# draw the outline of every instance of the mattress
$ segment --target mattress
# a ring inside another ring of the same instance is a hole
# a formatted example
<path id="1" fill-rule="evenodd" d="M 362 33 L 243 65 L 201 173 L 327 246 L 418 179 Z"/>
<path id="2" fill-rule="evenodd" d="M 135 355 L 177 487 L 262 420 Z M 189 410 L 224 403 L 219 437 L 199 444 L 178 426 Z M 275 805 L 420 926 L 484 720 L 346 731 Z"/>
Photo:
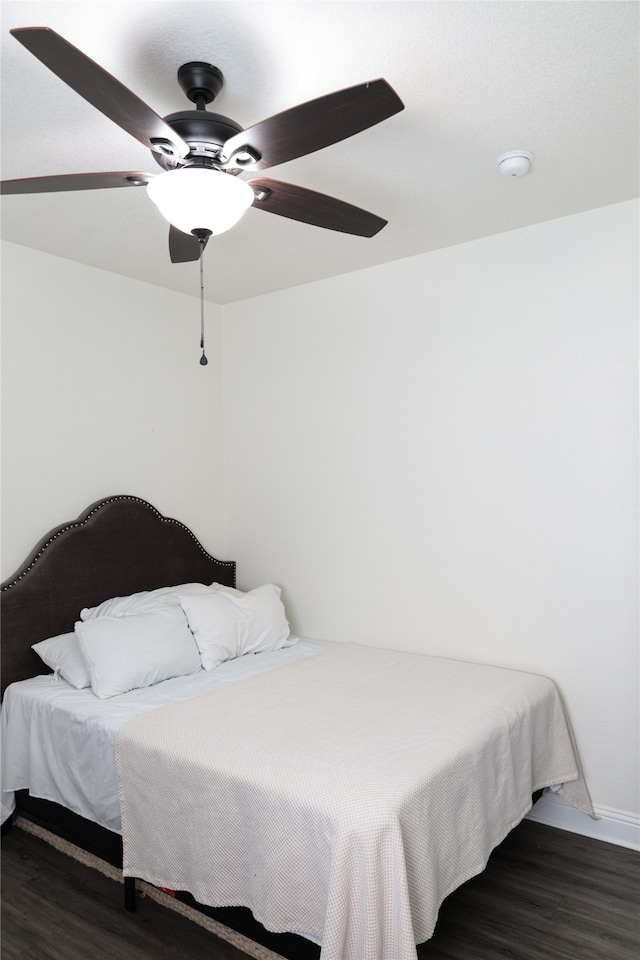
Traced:
<path id="1" fill-rule="evenodd" d="M 106 700 L 99 700 L 90 689 L 78 690 L 51 674 L 36 677 L 10 685 L 6 690 L 1 710 L 2 762 L 1 774 L 2 823 L 15 809 L 15 790 L 28 789 L 32 796 L 59 803 L 77 814 L 114 832 L 122 832 L 115 760 L 115 737 L 123 723 L 140 713 L 224 687 L 277 667 L 330 649 L 336 645 L 329 641 L 301 639 L 296 644 L 280 650 L 245 656 L 226 662 L 215 669 L 172 679 Z"/>

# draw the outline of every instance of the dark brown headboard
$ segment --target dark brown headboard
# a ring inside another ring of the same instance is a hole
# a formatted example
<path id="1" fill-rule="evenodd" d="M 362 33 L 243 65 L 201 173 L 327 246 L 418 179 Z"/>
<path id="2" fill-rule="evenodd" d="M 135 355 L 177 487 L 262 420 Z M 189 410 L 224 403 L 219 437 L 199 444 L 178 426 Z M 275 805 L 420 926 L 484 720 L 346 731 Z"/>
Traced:
<path id="1" fill-rule="evenodd" d="M 1 691 L 12 682 L 46 672 L 44 664 L 31 649 L 32 643 L 72 630 L 83 606 L 94 606 L 108 598 L 187 582 L 220 583 L 235 587 L 235 562 L 217 560 L 208 553 L 188 528 L 176 520 L 162 516 L 152 505 L 137 497 L 121 495 L 95 502 L 76 520 L 50 531 L 38 544 L 19 570 L 1 585 Z"/>

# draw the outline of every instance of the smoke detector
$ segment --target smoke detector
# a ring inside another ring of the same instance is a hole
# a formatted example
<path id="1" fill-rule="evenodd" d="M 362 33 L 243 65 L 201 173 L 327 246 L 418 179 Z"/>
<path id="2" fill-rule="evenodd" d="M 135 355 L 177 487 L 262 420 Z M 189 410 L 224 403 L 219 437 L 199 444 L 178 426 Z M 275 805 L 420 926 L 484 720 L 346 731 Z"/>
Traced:
<path id="1" fill-rule="evenodd" d="M 534 157 L 533 153 L 523 150 L 516 150 L 505 153 L 498 157 L 496 162 L 498 170 L 505 176 L 514 177 L 519 177 L 524 175 L 528 172 L 530 164 Z"/>

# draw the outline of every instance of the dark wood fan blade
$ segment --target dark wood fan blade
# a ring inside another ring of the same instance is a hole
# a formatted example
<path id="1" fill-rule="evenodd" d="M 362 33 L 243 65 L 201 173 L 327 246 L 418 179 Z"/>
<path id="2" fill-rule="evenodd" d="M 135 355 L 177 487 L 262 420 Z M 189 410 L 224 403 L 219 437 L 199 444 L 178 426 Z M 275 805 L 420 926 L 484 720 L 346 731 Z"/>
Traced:
<path id="1" fill-rule="evenodd" d="M 265 169 L 308 154 L 356 134 L 402 110 L 405 106 L 390 85 L 382 78 L 336 92 L 292 108 L 262 121 L 231 137 L 225 144 L 224 153 L 229 160 L 236 154 L 241 156 L 244 147 L 261 157 L 251 169 Z"/>
<path id="2" fill-rule="evenodd" d="M 150 173 L 126 171 L 124 172 L 106 172 L 48 176 L 22 179 L 7 180 L 0 182 L 0 193 L 4 195 L 75 191 L 136 186 L 145 186 L 152 177 Z"/>
<path id="3" fill-rule="evenodd" d="M 204 246 L 201 247 L 199 240 L 191 234 L 186 234 L 171 224 L 169 232 L 169 246 L 170 258 L 172 263 L 178 263 L 196 261 L 200 259 L 201 252 L 206 246 L 208 238 L 204 239 Z"/>
<path id="4" fill-rule="evenodd" d="M 15 28 L 10 31 L 29 51 L 62 80 L 96 108 L 151 150 L 163 154 L 183 158 L 189 153 L 189 147 L 168 124 L 132 92 L 92 60 L 54 31 L 46 27 Z"/>
<path id="5" fill-rule="evenodd" d="M 372 237 L 386 225 L 387 221 L 362 209 L 332 197 L 301 187 L 268 178 L 258 178 L 249 181 L 255 195 L 252 206 L 283 217 L 320 227 L 363 237 Z"/>

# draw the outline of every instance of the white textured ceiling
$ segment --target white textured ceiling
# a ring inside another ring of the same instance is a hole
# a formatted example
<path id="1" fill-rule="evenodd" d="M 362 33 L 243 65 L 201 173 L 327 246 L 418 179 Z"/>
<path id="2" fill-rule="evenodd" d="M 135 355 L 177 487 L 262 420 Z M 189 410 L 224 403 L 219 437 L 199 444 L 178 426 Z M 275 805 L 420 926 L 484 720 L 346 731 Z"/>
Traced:
<path id="1" fill-rule="evenodd" d="M 211 109 L 247 126 L 296 104 L 357 83 L 383 76 L 403 99 L 405 110 L 368 131 L 311 155 L 265 171 L 267 175 L 333 195 L 386 218 L 390 223 L 373 239 L 350 237 L 250 209 L 236 228 L 210 241 L 205 256 L 206 295 L 213 302 L 226 303 L 552 219 L 638 196 L 638 125 L 639 7 L 635 0 L 560 0 L 445 0 L 374 2 L 167 0 L 112 2 L 1 2 L 2 114 L 2 178 L 94 171 L 159 170 L 148 151 L 73 92 L 8 34 L 13 26 L 50 26 L 111 73 L 162 116 L 191 107 L 176 82 L 177 67 L 189 60 L 211 61 L 223 71 L 226 84 Z M 2 228 L 5 239 L 175 290 L 198 295 L 197 264 L 172 265 L 167 255 L 167 225 L 142 188 L 2 197 Z M 527 177 L 511 179 L 496 172 L 496 156 L 518 147 L 534 152 L 535 160 Z"/>

